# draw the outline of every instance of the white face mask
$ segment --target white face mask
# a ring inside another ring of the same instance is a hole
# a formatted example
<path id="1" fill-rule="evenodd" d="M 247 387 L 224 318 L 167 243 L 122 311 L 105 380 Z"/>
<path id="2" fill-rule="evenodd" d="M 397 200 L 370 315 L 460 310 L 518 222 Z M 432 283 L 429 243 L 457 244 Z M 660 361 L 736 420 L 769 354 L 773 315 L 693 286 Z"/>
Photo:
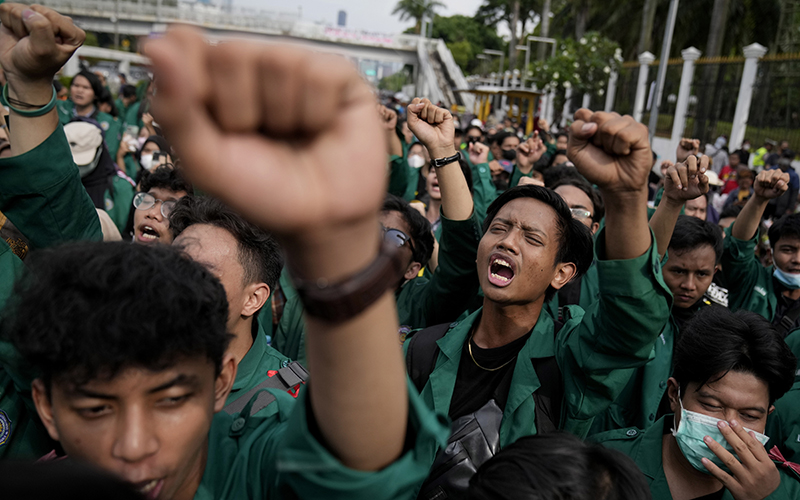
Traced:
<path id="1" fill-rule="evenodd" d="M 149 171 L 152 167 L 153 159 L 153 154 L 142 154 L 140 158 L 140 163 L 141 165 L 144 169 Z"/>
<path id="2" fill-rule="evenodd" d="M 408 163 L 410 167 L 417 169 L 421 168 L 425 163 L 425 162 L 424 158 L 418 155 L 413 155 L 408 157 Z"/>

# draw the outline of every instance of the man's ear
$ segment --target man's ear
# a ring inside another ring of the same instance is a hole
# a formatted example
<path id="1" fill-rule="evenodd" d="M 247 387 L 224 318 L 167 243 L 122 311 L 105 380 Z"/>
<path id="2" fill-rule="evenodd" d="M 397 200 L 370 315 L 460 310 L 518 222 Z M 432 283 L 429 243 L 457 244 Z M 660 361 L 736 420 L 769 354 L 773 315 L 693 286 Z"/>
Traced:
<path id="1" fill-rule="evenodd" d="M 573 279 L 577 273 L 577 266 L 573 263 L 558 263 L 556 266 L 556 271 L 554 276 L 550 283 L 550 284 L 554 289 L 559 290 Z"/>
<path id="2" fill-rule="evenodd" d="M 235 380 L 237 371 L 237 364 L 233 355 L 227 352 L 223 358 L 221 369 L 219 374 L 215 380 L 215 396 L 214 409 L 215 413 L 221 411 L 225 406 L 226 401 Z"/>
<path id="3" fill-rule="evenodd" d="M 768 413 L 766 414 L 770 415 L 775 409 L 775 407 L 774 405 L 770 405 L 769 410 L 768 408 Z"/>
<path id="4" fill-rule="evenodd" d="M 717 264 L 714 269 L 713 275 L 714 274 L 715 274 L 719 271 L 721 270 L 721 266 L 718 264 Z"/>
<path id="5" fill-rule="evenodd" d="M 59 434 L 55 422 L 55 418 L 53 412 L 51 399 L 44 384 L 43 380 L 37 378 L 32 383 L 32 398 L 40 418 L 51 438 L 56 441 L 60 441 Z"/>
<path id="6" fill-rule="evenodd" d="M 245 292 L 245 302 L 241 312 L 241 316 L 248 317 L 255 315 L 266 303 L 270 296 L 271 291 L 268 285 L 264 283 L 254 283 L 247 286 Z"/>
<path id="7" fill-rule="evenodd" d="M 681 407 L 679 399 L 679 384 L 674 377 L 669 377 L 667 384 L 667 395 L 672 413 L 678 413 Z"/>
<path id="8" fill-rule="evenodd" d="M 591 228 L 590 228 L 592 235 L 595 235 L 598 230 L 600 226 L 600 223 L 598 222 L 593 222 Z"/>
<path id="9" fill-rule="evenodd" d="M 411 280 L 418 276 L 419 273 L 423 266 L 418 262 L 412 261 L 409 265 L 407 269 L 404 274 L 404 278 L 406 281 Z"/>

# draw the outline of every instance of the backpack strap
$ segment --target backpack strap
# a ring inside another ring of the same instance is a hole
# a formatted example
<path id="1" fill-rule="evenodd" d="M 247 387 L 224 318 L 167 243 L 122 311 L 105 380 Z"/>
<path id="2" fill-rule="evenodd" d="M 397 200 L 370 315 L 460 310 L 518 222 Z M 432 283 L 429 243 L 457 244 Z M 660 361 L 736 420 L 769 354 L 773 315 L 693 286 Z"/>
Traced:
<path id="1" fill-rule="evenodd" d="M 306 381 L 309 375 L 305 368 L 298 362 L 295 361 L 290 363 L 276 372 L 269 372 L 269 376 L 262 383 L 248 391 L 224 407 L 223 411 L 232 415 L 241 412 L 257 392 L 256 401 L 252 404 L 249 414 L 251 417 L 277 399 L 272 394 L 262 389 L 277 389 L 284 390 L 288 392 Z M 289 392 L 292 394 L 296 397 L 296 393 Z"/>
<path id="2" fill-rule="evenodd" d="M 544 358 L 533 358 L 531 362 L 540 382 L 540 387 L 532 393 L 535 405 L 535 420 L 537 433 L 548 433 L 558 431 L 561 417 L 561 408 L 564 396 L 562 375 L 555 357 L 551 356 Z M 558 320 L 554 320 L 554 335 L 555 337 L 565 324 Z"/>
<path id="3" fill-rule="evenodd" d="M 779 334 L 784 338 L 793 330 L 795 323 L 800 316 L 800 305 L 796 305 L 795 307 L 786 312 L 786 313 L 775 326 Z"/>
<path id="4" fill-rule="evenodd" d="M 415 334 L 410 338 L 406 358 L 407 371 L 418 392 L 421 392 L 434 368 L 439 351 L 439 346 L 435 343 L 444 336 L 451 327 L 452 323 L 446 323 L 425 328 Z"/>

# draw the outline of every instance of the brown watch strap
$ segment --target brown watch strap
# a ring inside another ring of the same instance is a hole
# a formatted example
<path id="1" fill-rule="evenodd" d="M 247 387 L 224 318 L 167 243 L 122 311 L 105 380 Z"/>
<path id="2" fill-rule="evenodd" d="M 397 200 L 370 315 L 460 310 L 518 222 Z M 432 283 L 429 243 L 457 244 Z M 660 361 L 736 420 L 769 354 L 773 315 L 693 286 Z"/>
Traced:
<path id="1" fill-rule="evenodd" d="M 345 321 L 362 312 L 375 302 L 391 287 L 398 283 L 403 273 L 405 266 L 398 248 L 393 245 L 384 243 L 376 259 L 365 269 L 335 284 L 328 283 L 324 280 L 301 280 L 292 273 L 292 280 L 307 314 L 319 319 L 336 323 Z"/>

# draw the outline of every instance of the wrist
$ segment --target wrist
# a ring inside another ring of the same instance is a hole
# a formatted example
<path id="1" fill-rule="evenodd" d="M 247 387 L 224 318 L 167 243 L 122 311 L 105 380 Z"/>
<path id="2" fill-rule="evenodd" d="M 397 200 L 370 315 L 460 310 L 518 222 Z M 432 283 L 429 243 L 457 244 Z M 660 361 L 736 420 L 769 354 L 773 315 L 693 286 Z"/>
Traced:
<path id="1" fill-rule="evenodd" d="M 40 80 L 24 81 L 10 76 L 7 78 L 8 86 L 8 93 L 9 97 L 32 104 L 38 104 L 45 105 L 51 99 L 53 91 L 53 86 L 52 79 L 46 80 Z"/>
<path id="2" fill-rule="evenodd" d="M 451 143 L 450 145 L 442 146 L 434 148 L 428 148 L 432 160 L 454 156 L 457 152 L 454 146 Z"/>
<path id="3" fill-rule="evenodd" d="M 673 198 L 667 195 L 662 198 L 661 202 L 666 204 L 667 208 L 675 208 L 679 209 L 685 204 L 685 200 L 681 199 Z"/>

